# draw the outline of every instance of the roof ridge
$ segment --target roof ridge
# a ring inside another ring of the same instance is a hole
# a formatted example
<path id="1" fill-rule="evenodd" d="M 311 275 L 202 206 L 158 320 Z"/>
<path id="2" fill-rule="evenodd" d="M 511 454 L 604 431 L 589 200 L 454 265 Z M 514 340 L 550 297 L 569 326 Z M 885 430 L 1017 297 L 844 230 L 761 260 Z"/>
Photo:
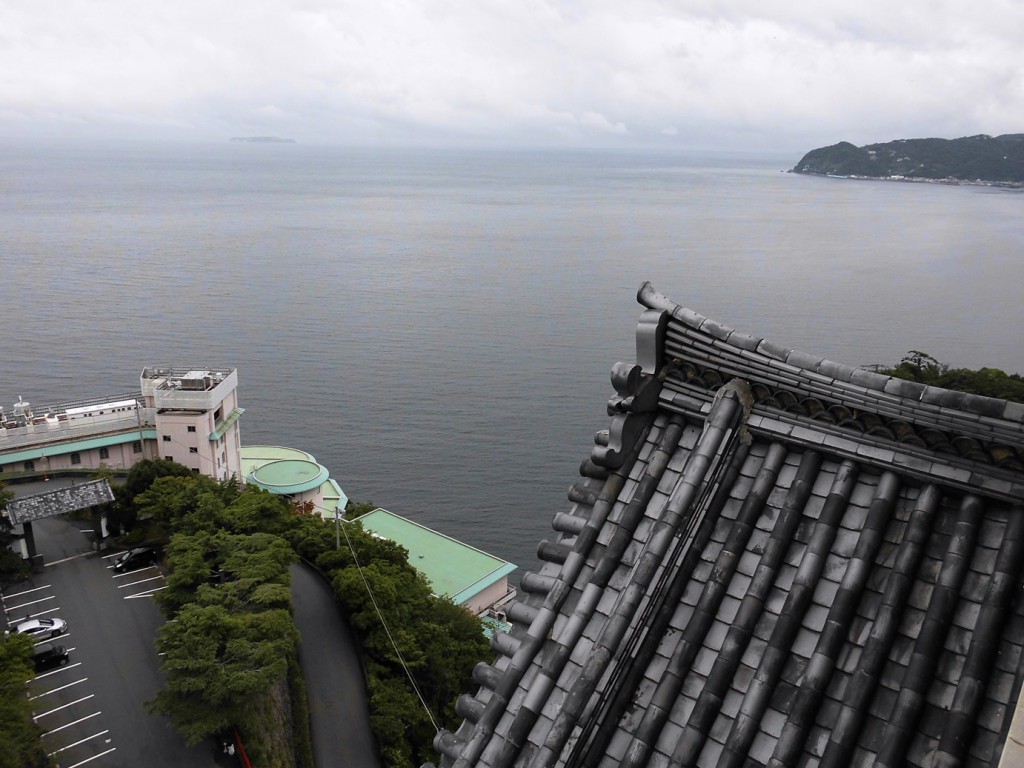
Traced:
<path id="1" fill-rule="evenodd" d="M 698 332 L 707 334 L 722 344 L 749 352 L 756 352 L 770 359 L 794 368 L 860 387 L 946 408 L 1008 421 L 1024 425 L 1024 404 L 999 398 L 973 394 L 927 385 L 872 371 L 862 367 L 838 362 L 775 343 L 765 338 L 740 331 L 676 303 L 655 289 L 650 281 L 644 281 L 637 293 L 637 301 L 647 308 L 667 312 L 676 320 Z"/>

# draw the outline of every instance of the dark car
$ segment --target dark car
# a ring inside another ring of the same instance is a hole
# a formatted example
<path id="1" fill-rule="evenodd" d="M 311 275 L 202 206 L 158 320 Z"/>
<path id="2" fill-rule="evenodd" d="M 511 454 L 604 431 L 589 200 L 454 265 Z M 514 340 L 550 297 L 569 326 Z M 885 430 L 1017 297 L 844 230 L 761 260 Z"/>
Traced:
<path id="1" fill-rule="evenodd" d="M 44 618 L 42 619 L 27 619 L 17 624 L 9 631 L 14 633 L 27 635 L 34 638 L 53 637 L 63 634 L 67 629 L 67 625 L 64 620 L 57 618 Z"/>
<path id="2" fill-rule="evenodd" d="M 145 546 L 128 550 L 117 557 L 113 567 L 114 571 L 119 573 L 128 571 L 155 564 L 159 560 L 160 554 L 159 548 L 150 546 Z"/>
<path id="3" fill-rule="evenodd" d="M 33 651 L 33 663 L 36 671 L 42 671 L 68 663 L 69 657 L 67 649 L 63 646 L 48 642 L 37 645 Z"/>

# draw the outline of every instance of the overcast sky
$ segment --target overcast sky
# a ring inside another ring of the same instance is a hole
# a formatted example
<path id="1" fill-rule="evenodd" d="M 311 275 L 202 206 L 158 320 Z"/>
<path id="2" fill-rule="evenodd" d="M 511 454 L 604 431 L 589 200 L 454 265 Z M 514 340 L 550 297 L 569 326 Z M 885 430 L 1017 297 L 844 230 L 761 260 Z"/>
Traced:
<path id="1" fill-rule="evenodd" d="M 794 150 L 849 140 L 858 144 L 902 138 L 1024 132 L 1024 2 L 1014 0 L 819 0 L 801 3 L 789 0 L 167 0 L 0 0 L 0 139 L 36 135 L 130 136 L 214 140 L 240 135 L 277 135 L 308 143 L 452 143 L 710 147 Z"/>

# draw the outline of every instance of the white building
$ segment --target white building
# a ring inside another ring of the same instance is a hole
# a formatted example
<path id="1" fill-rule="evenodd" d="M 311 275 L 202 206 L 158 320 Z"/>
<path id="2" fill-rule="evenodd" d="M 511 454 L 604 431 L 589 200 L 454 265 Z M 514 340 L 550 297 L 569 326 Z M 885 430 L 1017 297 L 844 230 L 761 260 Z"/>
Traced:
<path id="1" fill-rule="evenodd" d="M 0 407 L 0 481 L 48 477 L 52 474 L 90 473 L 102 467 L 124 471 L 142 459 L 166 458 L 220 480 L 241 475 L 239 418 L 245 410 L 238 407 L 237 394 L 238 375 L 235 369 L 181 369 L 153 367 L 141 371 L 139 392 L 35 408 L 20 397 L 10 410 Z"/>
<path id="2" fill-rule="evenodd" d="M 143 369 L 141 377 L 143 406 L 153 412 L 153 423 L 159 436 L 158 455 L 220 480 L 241 475 L 239 418 L 245 411 L 238 407 L 237 392 L 238 377 L 236 369 L 220 370 L 194 370 L 152 369 Z"/>

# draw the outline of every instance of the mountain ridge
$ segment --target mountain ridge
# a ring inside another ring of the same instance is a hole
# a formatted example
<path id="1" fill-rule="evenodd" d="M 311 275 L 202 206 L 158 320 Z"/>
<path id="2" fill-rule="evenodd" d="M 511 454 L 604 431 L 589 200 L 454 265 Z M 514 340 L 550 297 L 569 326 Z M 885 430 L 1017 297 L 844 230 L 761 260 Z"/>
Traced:
<path id="1" fill-rule="evenodd" d="M 983 134 L 955 139 L 930 138 L 902 139 L 858 147 L 847 141 L 809 151 L 790 172 L 794 173 L 869 179 L 1010 185 L 1015 186 L 1024 185 L 1024 133 L 993 136 Z"/>

